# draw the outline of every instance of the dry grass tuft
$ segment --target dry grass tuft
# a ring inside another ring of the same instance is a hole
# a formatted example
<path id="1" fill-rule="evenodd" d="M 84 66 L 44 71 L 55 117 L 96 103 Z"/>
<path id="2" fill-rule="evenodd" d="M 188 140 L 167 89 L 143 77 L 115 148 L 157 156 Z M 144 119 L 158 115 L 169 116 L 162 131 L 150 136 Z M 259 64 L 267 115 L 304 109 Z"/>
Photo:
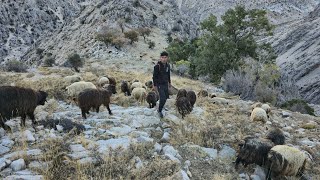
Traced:
<path id="1" fill-rule="evenodd" d="M 33 81 L 31 80 L 23 80 L 16 82 L 16 86 L 18 86 L 35 89 L 45 91 L 49 94 L 49 97 L 54 98 L 60 100 L 65 100 L 67 96 L 65 88 L 68 85 L 63 79 L 54 77 L 46 77 L 38 80 Z"/>

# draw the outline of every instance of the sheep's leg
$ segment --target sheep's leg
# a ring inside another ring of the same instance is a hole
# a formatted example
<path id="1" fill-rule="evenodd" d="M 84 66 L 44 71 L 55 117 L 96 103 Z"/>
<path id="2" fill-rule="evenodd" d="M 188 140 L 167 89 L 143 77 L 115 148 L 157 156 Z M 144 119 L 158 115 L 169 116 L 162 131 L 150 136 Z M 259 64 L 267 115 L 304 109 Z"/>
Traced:
<path id="1" fill-rule="evenodd" d="M 0 123 L 1 127 L 5 130 L 10 130 L 11 132 L 11 128 L 7 125 L 6 125 L 2 119 L 0 119 Z"/>
<path id="2" fill-rule="evenodd" d="M 22 114 L 21 117 L 21 126 L 24 127 L 25 127 L 26 114 Z"/>
<path id="3" fill-rule="evenodd" d="M 112 115 L 112 113 L 110 109 L 109 104 L 105 107 L 107 107 L 109 114 L 110 115 Z"/>
<path id="4" fill-rule="evenodd" d="M 35 125 L 38 123 L 35 121 L 35 117 L 33 112 L 31 112 L 27 114 L 30 118 L 32 120 L 32 124 Z M 24 119 L 24 121 L 25 121 L 25 120 Z"/>
<path id="5" fill-rule="evenodd" d="M 81 110 L 82 114 L 82 116 L 85 120 L 86 118 L 86 112 L 89 112 L 83 109 Z"/>
<path id="6" fill-rule="evenodd" d="M 99 113 L 99 106 L 98 106 L 95 108 L 97 113 Z"/>

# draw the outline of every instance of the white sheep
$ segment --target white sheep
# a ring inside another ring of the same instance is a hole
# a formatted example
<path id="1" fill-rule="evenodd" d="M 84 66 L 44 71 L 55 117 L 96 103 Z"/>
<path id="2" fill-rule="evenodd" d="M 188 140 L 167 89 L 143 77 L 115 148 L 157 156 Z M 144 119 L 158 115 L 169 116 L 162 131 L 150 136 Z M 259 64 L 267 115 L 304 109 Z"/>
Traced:
<path id="1" fill-rule="evenodd" d="M 261 102 L 257 102 L 252 105 L 251 106 L 251 111 L 255 108 L 260 107 L 261 109 L 262 103 Z"/>
<path id="2" fill-rule="evenodd" d="M 262 121 L 264 123 L 268 121 L 268 117 L 265 110 L 261 108 L 257 107 L 256 108 L 255 107 L 251 113 L 251 120 L 254 121 Z"/>
<path id="3" fill-rule="evenodd" d="M 134 88 L 131 93 L 132 97 L 133 97 L 141 103 L 143 103 L 145 101 L 146 97 L 147 94 L 146 89 L 142 88 Z"/>
<path id="4" fill-rule="evenodd" d="M 82 81 L 83 79 L 81 76 L 77 75 L 70 75 L 72 76 L 67 76 L 63 78 L 64 81 L 70 84 L 73 84 L 71 83 Z"/>
<path id="5" fill-rule="evenodd" d="M 263 104 L 262 103 L 261 108 L 265 110 L 268 115 L 269 115 L 271 111 L 271 107 L 267 104 Z"/>
<path id="6" fill-rule="evenodd" d="M 131 91 L 135 88 L 142 88 L 143 86 L 144 85 L 140 82 L 133 82 L 130 87 Z"/>
<path id="7" fill-rule="evenodd" d="M 94 84 L 90 82 L 80 81 L 81 82 L 76 82 L 66 87 L 67 92 L 70 97 L 77 97 L 80 92 L 86 89 L 93 88 L 93 89 L 97 89 L 95 85 Z"/>
<path id="8" fill-rule="evenodd" d="M 106 84 L 109 84 L 109 79 L 106 77 L 102 77 L 98 80 L 98 84 L 101 88 L 102 87 Z"/>
<path id="9" fill-rule="evenodd" d="M 223 105 L 227 105 L 231 102 L 230 101 L 224 98 L 218 97 L 213 97 L 210 101 L 214 104 Z"/>
<path id="10" fill-rule="evenodd" d="M 285 145 L 276 145 L 269 151 L 268 156 L 269 166 L 268 168 L 271 172 L 273 176 L 297 176 L 297 175 L 301 176 L 305 168 L 306 162 L 307 162 L 307 158 L 305 154 L 303 152 L 296 148 Z"/>

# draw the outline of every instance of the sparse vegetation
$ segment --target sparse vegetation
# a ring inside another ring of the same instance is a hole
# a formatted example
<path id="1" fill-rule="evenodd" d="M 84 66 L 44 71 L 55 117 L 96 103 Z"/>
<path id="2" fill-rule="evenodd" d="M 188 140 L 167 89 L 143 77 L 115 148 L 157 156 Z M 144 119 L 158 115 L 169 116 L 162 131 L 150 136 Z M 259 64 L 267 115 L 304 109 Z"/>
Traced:
<path id="1" fill-rule="evenodd" d="M 314 115 L 312 116 L 316 115 L 314 113 L 314 109 L 309 106 L 304 100 L 298 99 L 293 99 L 289 101 L 288 101 L 285 103 L 281 105 L 281 107 L 289 110 L 295 112 L 299 112 L 305 114 Z"/>
<path id="2" fill-rule="evenodd" d="M 51 67 L 55 64 L 55 60 L 53 56 L 51 55 L 52 56 L 46 55 L 48 56 L 45 56 L 43 64 L 44 67 Z"/>
<path id="3" fill-rule="evenodd" d="M 81 58 L 79 54 L 75 53 L 71 54 L 68 56 L 67 63 L 69 63 L 72 69 L 73 68 L 76 72 L 80 72 L 79 68 L 83 66 L 84 64 L 84 59 Z"/>
<path id="4" fill-rule="evenodd" d="M 18 60 L 14 59 L 10 60 L 8 60 L 5 65 L 4 70 L 10 72 L 27 72 L 27 66 L 22 62 Z"/>
<path id="5" fill-rule="evenodd" d="M 144 40 L 145 41 L 146 41 L 146 37 L 150 35 L 151 31 L 151 29 L 147 28 L 139 28 L 138 31 L 141 36 L 143 36 Z"/>
<path id="6" fill-rule="evenodd" d="M 129 31 L 124 33 L 125 37 L 126 38 L 130 40 L 130 44 L 134 44 L 133 43 L 138 41 L 138 34 L 135 30 L 131 30 Z"/>
<path id="7" fill-rule="evenodd" d="M 153 41 L 148 41 L 148 45 L 149 49 L 154 49 L 155 45 L 155 42 Z"/>
<path id="8" fill-rule="evenodd" d="M 113 40 L 121 35 L 119 33 L 116 29 L 111 29 L 106 27 L 102 27 L 100 31 L 97 34 L 96 32 L 95 39 L 102 42 L 104 42 L 107 46 L 111 44 L 112 44 Z"/>

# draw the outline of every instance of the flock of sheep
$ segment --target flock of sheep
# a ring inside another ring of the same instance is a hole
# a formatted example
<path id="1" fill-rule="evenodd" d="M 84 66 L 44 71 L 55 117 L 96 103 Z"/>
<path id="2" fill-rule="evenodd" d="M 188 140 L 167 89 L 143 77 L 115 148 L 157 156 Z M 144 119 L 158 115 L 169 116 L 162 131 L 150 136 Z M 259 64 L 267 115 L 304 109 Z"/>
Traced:
<path id="1" fill-rule="evenodd" d="M 305 153 L 296 148 L 291 146 L 285 145 L 285 135 L 280 129 L 276 128 L 270 131 L 266 136 L 262 138 L 252 137 L 246 137 L 243 142 L 239 143 L 239 150 L 236 161 L 236 168 L 238 168 L 239 163 L 242 163 L 245 167 L 250 164 L 256 164 L 263 167 L 267 169 L 267 179 L 285 176 L 298 176 L 303 177 L 303 172 L 304 172 L 307 160 Z M 251 121 L 262 121 L 264 124 L 268 119 L 272 108 L 267 104 L 256 103 L 252 105 Z"/>
<path id="2" fill-rule="evenodd" d="M 297 176 L 302 174 L 305 168 L 306 158 L 305 154 L 296 148 L 285 145 L 285 138 L 281 129 L 276 129 L 269 132 L 266 138 L 246 137 L 243 143 L 239 144 L 239 151 L 236 162 L 236 167 L 241 163 L 246 166 L 253 163 L 268 168 L 268 177 L 275 177 L 280 175 L 289 176 L 295 175 Z M 0 86 L 0 125 L 6 130 L 10 130 L 10 127 L 5 124 L 6 121 L 13 117 L 21 116 L 21 125 L 25 127 L 25 122 L 26 116 L 29 116 L 35 126 L 34 110 L 39 105 L 44 105 L 48 94 L 42 91 L 37 91 L 27 88 L 11 86 Z M 116 93 L 116 80 L 111 77 L 101 77 L 98 82 L 98 88 L 91 82 L 86 82 L 78 75 L 64 77 L 64 80 L 70 83 L 66 88 L 67 93 L 72 99 L 76 101 L 81 110 L 82 117 L 86 119 L 86 114 L 88 114 L 90 109 L 93 109 L 99 113 L 99 107 L 103 104 L 111 115 L 112 113 L 109 106 L 111 95 Z M 140 102 L 147 101 L 150 108 L 154 108 L 159 98 L 158 93 L 153 90 L 153 84 L 151 80 L 144 84 L 136 80 L 130 84 L 126 81 L 121 81 L 120 90 L 127 96 L 131 96 Z M 184 117 L 192 111 L 197 98 L 196 94 L 193 90 L 188 91 L 184 89 L 178 89 L 175 104 L 179 113 Z M 266 122 L 271 111 L 270 105 L 266 104 L 257 103 L 252 106 L 251 121 L 259 121 Z M 215 97 L 215 94 L 209 95 L 207 91 L 203 90 L 198 93 L 198 97 Z"/>

